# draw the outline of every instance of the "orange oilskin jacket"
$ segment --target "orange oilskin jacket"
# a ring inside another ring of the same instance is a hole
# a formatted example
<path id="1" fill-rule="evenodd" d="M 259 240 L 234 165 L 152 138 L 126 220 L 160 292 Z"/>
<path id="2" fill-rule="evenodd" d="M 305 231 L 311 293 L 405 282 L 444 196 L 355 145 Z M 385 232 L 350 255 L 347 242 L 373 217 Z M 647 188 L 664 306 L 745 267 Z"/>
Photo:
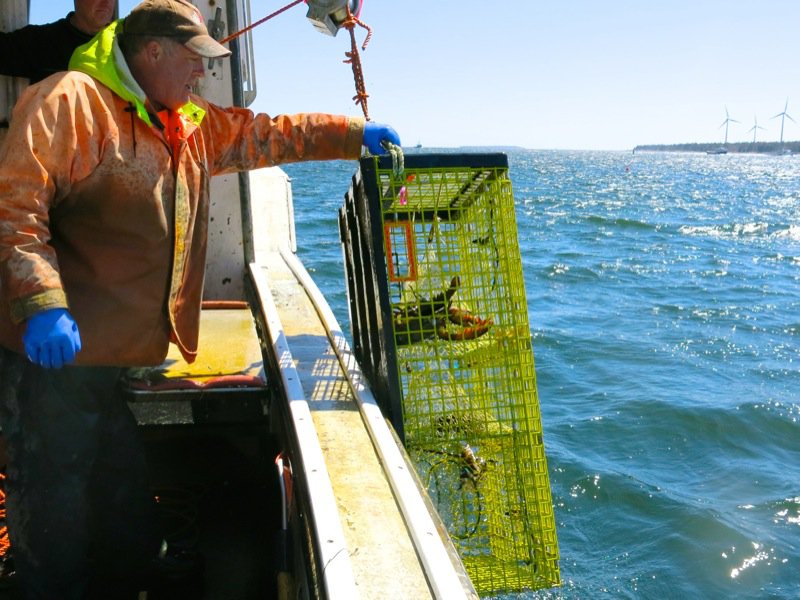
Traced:
<path id="1" fill-rule="evenodd" d="M 319 114 L 271 117 L 236 108 L 222 108 L 195 97 L 184 108 L 164 119 L 170 131 L 166 136 L 157 118 L 147 113 L 145 97 L 130 75 L 115 40 L 117 21 L 74 54 L 70 73 L 57 74 L 28 89 L 16 105 L 8 135 L 0 154 L 0 345 L 22 353 L 21 338 L 27 317 L 46 308 L 67 307 L 78 324 L 83 346 L 76 359 L 76 365 L 141 366 L 161 364 L 172 340 L 189 362 L 196 356 L 206 253 L 210 178 L 214 175 L 296 161 L 357 158 L 361 151 L 363 119 Z"/>

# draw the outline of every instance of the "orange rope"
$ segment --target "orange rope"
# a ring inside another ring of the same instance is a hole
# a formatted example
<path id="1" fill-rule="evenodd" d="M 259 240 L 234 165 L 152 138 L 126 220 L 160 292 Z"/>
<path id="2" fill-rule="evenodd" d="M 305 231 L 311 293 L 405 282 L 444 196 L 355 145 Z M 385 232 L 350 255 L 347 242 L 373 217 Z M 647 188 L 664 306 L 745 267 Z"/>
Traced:
<path id="1" fill-rule="evenodd" d="M 345 53 L 347 60 L 342 61 L 346 64 L 351 64 L 353 72 L 356 90 L 356 94 L 353 98 L 356 104 L 361 105 L 365 119 L 369 120 L 367 100 L 368 96 L 366 92 L 361 61 L 355 36 L 354 27 L 358 25 L 367 30 L 367 35 L 361 47 L 362 51 L 366 49 L 372 35 L 371 28 L 353 15 L 348 4 L 347 9 L 348 16 L 341 25 L 350 32 L 351 44 L 351 51 Z M 292 7 L 305 1 L 303 0 L 295 0 L 286 6 L 240 30 L 229 35 L 219 42 L 224 44 L 249 31 L 268 20 L 278 15 Z"/>
<path id="2" fill-rule="evenodd" d="M 368 95 L 366 92 L 362 67 L 354 30 L 356 24 L 367 30 L 367 35 L 361 47 L 364 51 L 372 36 L 372 31 L 370 27 L 365 24 L 352 14 L 348 5 L 347 7 L 348 15 L 342 25 L 345 28 L 349 31 L 351 40 L 351 51 L 345 53 L 347 60 L 343 61 L 346 64 L 351 64 L 353 72 L 356 90 L 356 96 L 352 97 L 355 103 L 361 105 L 365 119 L 369 121 L 368 107 L 367 102 Z"/>
<path id="3" fill-rule="evenodd" d="M 3 524 L 0 528 L 0 558 L 4 557 L 10 548 L 10 544 L 7 526 L 5 523 L 6 517 L 6 496 L 4 488 L 5 478 L 5 474 L 0 473 L 0 520 Z"/>
<path id="4" fill-rule="evenodd" d="M 304 0 L 296 0 L 267 16 L 248 26 L 223 38 L 219 43 L 224 44 L 241 35 L 270 19 L 276 16 L 298 4 L 304 2 Z"/>

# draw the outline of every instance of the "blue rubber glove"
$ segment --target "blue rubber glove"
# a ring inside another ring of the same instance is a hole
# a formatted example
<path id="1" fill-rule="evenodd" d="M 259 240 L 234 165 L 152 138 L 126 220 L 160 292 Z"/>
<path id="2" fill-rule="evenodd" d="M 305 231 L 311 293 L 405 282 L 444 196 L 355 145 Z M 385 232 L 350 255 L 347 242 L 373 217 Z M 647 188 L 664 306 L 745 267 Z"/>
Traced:
<path id="1" fill-rule="evenodd" d="M 375 123 L 368 120 L 365 124 L 363 138 L 363 145 L 367 147 L 370 153 L 374 155 L 384 154 L 388 151 L 382 145 L 382 141 L 387 141 L 399 146 L 401 145 L 400 138 L 396 131 L 388 125 Z"/>
<path id="2" fill-rule="evenodd" d="M 29 318 L 23 338 L 24 347 L 28 357 L 32 362 L 46 368 L 59 368 L 74 361 L 76 355 L 81 349 L 81 340 L 77 325 L 67 310 L 63 308 L 55 308 L 42 311 Z"/>

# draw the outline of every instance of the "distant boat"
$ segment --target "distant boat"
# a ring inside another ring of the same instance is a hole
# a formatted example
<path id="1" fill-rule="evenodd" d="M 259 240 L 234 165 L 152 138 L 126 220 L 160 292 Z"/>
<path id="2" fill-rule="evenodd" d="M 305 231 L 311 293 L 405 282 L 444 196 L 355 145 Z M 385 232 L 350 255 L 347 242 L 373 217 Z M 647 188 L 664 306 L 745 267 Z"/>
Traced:
<path id="1" fill-rule="evenodd" d="M 721 146 L 720 147 L 709 150 L 706 151 L 706 154 L 713 155 L 719 155 L 726 154 L 729 152 L 728 151 L 725 147 Z"/>
<path id="2" fill-rule="evenodd" d="M 422 144 L 418 142 L 415 146 L 415 148 L 419 149 L 422 148 Z"/>

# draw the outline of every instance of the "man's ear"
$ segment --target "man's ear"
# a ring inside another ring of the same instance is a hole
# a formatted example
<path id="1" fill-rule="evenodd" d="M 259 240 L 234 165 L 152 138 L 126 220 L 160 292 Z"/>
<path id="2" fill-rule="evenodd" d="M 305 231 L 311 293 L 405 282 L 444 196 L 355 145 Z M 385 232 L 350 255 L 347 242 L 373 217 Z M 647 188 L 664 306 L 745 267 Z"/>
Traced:
<path id="1" fill-rule="evenodd" d="M 156 40 L 151 40 L 146 44 L 145 49 L 145 55 L 149 63 L 155 63 L 159 61 L 163 56 L 165 52 L 165 49 L 160 41 Z"/>

